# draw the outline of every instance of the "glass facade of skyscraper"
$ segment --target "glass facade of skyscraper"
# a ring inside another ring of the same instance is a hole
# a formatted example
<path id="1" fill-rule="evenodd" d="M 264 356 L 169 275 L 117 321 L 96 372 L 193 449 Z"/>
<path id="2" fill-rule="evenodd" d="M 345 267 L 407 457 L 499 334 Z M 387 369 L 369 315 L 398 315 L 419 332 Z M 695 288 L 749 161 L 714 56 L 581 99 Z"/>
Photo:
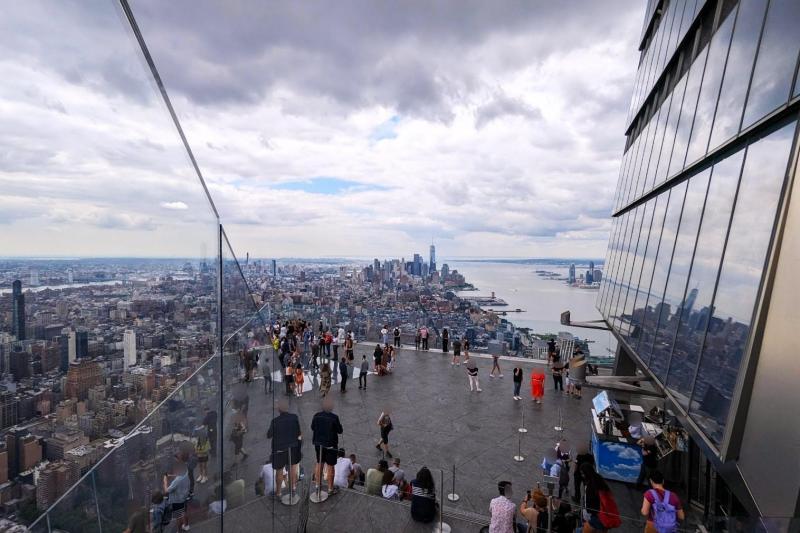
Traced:
<path id="1" fill-rule="evenodd" d="M 620 353 L 629 358 L 664 391 L 673 409 L 684 418 L 711 455 L 724 462 L 736 459 L 737 417 L 745 416 L 760 338 L 758 319 L 765 316 L 770 291 L 768 273 L 780 248 L 781 217 L 790 196 L 797 156 L 798 78 L 800 3 L 792 0 L 696 0 L 650 1 L 641 40 L 641 57 L 628 118 L 627 140 L 617 189 L 606 271 L 596 305 L 621 342 Z"/>

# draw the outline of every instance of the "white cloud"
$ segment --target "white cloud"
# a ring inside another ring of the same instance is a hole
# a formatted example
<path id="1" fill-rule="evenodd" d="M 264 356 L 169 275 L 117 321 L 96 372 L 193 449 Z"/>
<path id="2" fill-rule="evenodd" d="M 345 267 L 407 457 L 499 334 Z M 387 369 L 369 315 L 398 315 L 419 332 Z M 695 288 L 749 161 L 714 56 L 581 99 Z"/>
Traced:
<path id="1" fill-rule="evenodd" d="M 234 246 L 255 256 L 404 255 L 421 250 L 433 237 L 442 256 L 602 256 L 605 252 L 611 205 L 623 143 L 623 123 L 633 79 L 641 13 L 622 0 L 600 4 L 473 4 L 468 8 L 445 4 L 434 12 L 411 4 L 394 13 L 373 3 L 346 2 L 336 6 L 274 4 L 242 11 L 233 4 L 194 2 L 189 10 L 181 2 L 167 3 L 138 1 L 134 9 Z M 189 254 L 203 248 L 215 226 L 207 201 L 130 38 L 112 6 L 88 10 L 77 4 L 59 4 L 58 12 L 44 17 L 51 4 L 33 2 L 16 5 L 0 24 L 0 122 L 0 185 L 4 192 L 0 222 L 14 230 L 8 254 L 75 252 L 75 247 L 46 229 L 54 226 L 87 239 L 79 244 L 83 253 L 101 255 L 118 246 L 119 230 L 156 253 Z M 274 189 L 274 184 L 309 180 L 320 175 L 382 188 L 354 187 L 337 195 Z"/>

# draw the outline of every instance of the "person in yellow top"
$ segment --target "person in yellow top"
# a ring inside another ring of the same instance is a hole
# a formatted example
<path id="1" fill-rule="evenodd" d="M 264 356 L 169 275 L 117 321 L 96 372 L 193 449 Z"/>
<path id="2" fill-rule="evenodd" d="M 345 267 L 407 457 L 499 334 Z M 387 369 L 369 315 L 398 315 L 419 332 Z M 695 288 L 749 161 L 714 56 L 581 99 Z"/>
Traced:
<path id="1" fill-rule="evenodd" d="M 207 434 L 204 431 L 198 438 L 195 448 L 195 453 L 197 458 L 199 474 L 197 482 L 202 484 L 208 481 L 207 472 L 207 468 L 211 446 L 211 444 Z"/>

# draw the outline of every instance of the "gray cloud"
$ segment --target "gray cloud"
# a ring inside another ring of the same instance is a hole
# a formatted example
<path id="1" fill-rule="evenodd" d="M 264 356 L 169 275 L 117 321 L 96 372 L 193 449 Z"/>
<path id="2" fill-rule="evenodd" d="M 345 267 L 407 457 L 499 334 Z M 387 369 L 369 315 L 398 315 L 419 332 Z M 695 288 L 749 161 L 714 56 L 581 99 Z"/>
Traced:
<path id="1" fill-rule="evenodd" d="M 512 116 L 522 117 L 532 120 L 537 120 L 542 118 L 542 112 L 519 99 L 510 97 L 502 93 L 497 95 L 488 103 L 480 106 L 475 110 L 476 122 L 476 126 L 479 130 L 496 119 Z"/>

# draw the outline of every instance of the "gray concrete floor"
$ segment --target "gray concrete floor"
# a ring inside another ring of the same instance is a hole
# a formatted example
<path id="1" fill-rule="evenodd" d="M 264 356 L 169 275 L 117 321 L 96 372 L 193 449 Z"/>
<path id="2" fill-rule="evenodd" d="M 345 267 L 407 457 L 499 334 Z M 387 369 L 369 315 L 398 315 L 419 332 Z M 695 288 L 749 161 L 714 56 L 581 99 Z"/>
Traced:
<path id="1" fill-rule="evenodd" d="M 410 479 L 423 464 L 434 472 L 439 495 L 453 491 L 453 472 L 455 468 L 455 491 L 461 499 L 457 502 L 443 501 L 446 516 L 455 513 L 476 513 L 488 517 L 488 502 L 497 495 L 497 481 L 510 480 L 515 486 L 516 501 L 543 479 L 538 464 L 559 438 L 565 438 L 571 448 L 590 437 L 591 388 L 580 401 L 554 391 L 549 376 L 542 405 L 530 401 L 529 371 L 537 362 L 523 360 L 524 376 L 521 402 L 512 399 L 511 361 L 500 362 L 506 377 L 490 379 L 491 359 L 475 355 L 483 393 L 470 392 L 464 366 L 450 366 L 450 356 L 437 351 L 416 352 L 412 349 L 401 349 L 394 373 L 384 377 L 369 374 L 367 390 L 358 390 L 358 378 L 349 380 L 346 394 L 342 394 L 336 381 L 330 392 L 345 430 L 339 444 L 356 455 L 365 470 L 377 464 L 382 455 L 374 448 L 380 433 L 376 423 L 381 410 L 390 409 L 395 427 L 391 437 L 391 449 Z M 248 503 L 225 514 L 225 531 L 286 531 L 295 528 L 300 506 L 286 507 L 270 498 L 256 499 L 253 487 L 271 447 L 265 433 L 274 414 L 274 401 L 288 397 L 291 411 L 299 415 L 304 436 L 302 464 L 309 480 L 313 467 L 310 422 L 321 405 L 316 376 L 306 374 L 307 390 L 301 398 L 283 396 L 283 383 L 274 383 L 274 395 L 265 394 L 262 379 L 245 386 L 250 399 L 249 428 L 244 440 L 249 457 L 239 464 L 233 464 L 229 441 L 225 440 L 225 468 L 246 481 Z M 410 531 L 407 507 L 344 491 L 322 504 L 310 504 L 308 531 Z M 638 515 L 642 495 L 631 486 L 611 482 L 622 515 L 627 517 L 632 530 L 640 530 Z M 454 531 L 480 531 L 480 526 L 450 517 Z M 374 344 L 364 343 L 356 346 L 356 363 L 364 353 L 370 362 Z M 517 463 L 513 457 L 521 453 L 525 460 Z M 524 421 L 528 433 L 518 432 Z M 203 532 L 203 523 L 192 528 Z M 564 428 L 563 433 L 554 429 L 558 424 Z"/>

